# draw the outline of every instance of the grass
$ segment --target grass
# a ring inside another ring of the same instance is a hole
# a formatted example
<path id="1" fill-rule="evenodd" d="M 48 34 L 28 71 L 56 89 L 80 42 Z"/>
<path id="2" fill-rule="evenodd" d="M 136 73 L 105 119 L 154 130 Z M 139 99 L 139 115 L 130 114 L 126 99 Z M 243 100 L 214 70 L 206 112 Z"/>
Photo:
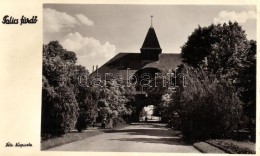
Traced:
<path id="1" fill-rule="evenodd" d="M 44 150 L 55 147 L 72 142 L 73 142 L 87 138 L 103 133 L 102 131 L 98 130 L 85 130 L 87 131 L 79 132 L 70 132 L 60 137 L 53 138 L 46 140 L 42 141 L 41 144 L 41 150 Z"/>
<path id="2" fill-rule="evenodd" d="M 228 153 L 235 154 L 255 154 L 255 143 L 247 141 L 243 141 L 227 140 L 208 140 L 207 143 L 220 149 Z"/>
<path id="3" fill-rule="evenodd" d="M 220 149 L 210 145 L 208 143 L 202 142 L 197 142 L 199 143 L 194 143 L 193 146 L 201 152 L 204 153 L 225 153 L 224 151 L 220 150 Z"/>
<path id="4" fill-rule="evenodd" d="M 60 137 L 51 138 L 47 138 L 47 137 L 41 139 L 45 139 L 47 140 L 42 140 L 41 145 L 41 150 L 45 150 L 62 145 L 73 142 L 87 138 L 100 134 L 101 134 L 108 130 L 119 129 L 124 127 L 128 125 L 129 124 L 122 123 L 118 123 L 115 127 L 108 129 L 97 129 L 97 126 L 95 129 L 82 131 L 82 132 L 73 131 L 66 134 Z M 91 129 L 90 127 L 89 129 Z"/>

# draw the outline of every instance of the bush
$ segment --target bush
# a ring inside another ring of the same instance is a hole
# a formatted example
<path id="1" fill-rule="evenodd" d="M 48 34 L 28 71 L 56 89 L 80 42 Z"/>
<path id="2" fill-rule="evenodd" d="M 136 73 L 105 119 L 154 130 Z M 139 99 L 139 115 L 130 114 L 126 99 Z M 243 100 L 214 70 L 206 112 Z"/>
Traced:
<path id="1" fill-rule="evenodd" d="M 124 119 L 120 118 L 117 118 L 113 119 L 113 127 L 117 127 L 125 124 L 126 122 Z"/>
<path id="2" fill-rule="evenodd" d="M 49 134 L 58 136 L 66 133 L 70 131 L 70 129 L 74 128 L 75 124 L 78 114 L 78 107 L 77 102 L 73 93 L 69 87 L 63 86 L 55 88 L 49 86 L 47 83 L 46 79 L 44 79 L 44 83 L 42 91 L 42 130 L 41 134 Z"/>
<path id="3" fill-rule="evenodd" d="M 200 140 L 204 140 L 210 138 L 231 138 L 233 131 L 237 129 L 238 123 L 241 116 L 242 110 L 242 103 L 237 96 L 235 88 L 232 85 L 232 83 L 226 80 L 221 80 L 211 79 L 215 76 L 208 77 L 210 76 L 201 69 L 193 69 L 189 67 L 184 67 L 182 72 L 186 75 L 186 87 L 181 89 L 176 93 L 180 96 L 176 96 L 174 100 L 175 104 L 179 110 L 178 110 L 181 120 L 181 129 L 184 135 L 190 140 L 195 141 Z"/>
<path id="4" fill-rule="evenodd" d="M 90 87 L 85 87 L 77 86 L 78 91 L 76 93 L 76 98 L 79 105 L 79 116 L 77 120 L 76 127 L 76 129 L 80 132 L 88 127 L 88 125 L 93 124 L 93 122 L 95 122 L 97 114 L 97 110 L 98 104 L 97 97 L 96 99 L 98 93 L 96 92 L 94 88 Z"/>

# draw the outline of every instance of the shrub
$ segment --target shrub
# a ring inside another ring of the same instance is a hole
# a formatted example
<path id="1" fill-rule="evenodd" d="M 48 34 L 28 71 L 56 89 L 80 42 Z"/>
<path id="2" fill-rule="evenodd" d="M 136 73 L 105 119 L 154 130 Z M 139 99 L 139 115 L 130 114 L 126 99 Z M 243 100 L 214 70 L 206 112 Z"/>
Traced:
<path id="1" fill-rule="evenodd" d="M 58 136 L 66 133 L 70 131 L 70 129 L 74 128 L 75 124 L 78 114 L 78 105 L 74 95 L 71 89 L 65 86 L 62 86 L 54 88 L 48 85 L 46 80 L 44 77 L 43 81 L 44 85 L 43 84 L 42 95 L 42 132 L 40 133 L 44 134 L 45 133 Z"/>
<path id="2" fill-rule="evenodd" d="M 184 135 L 190 140 L 194 141 L 198 140 L 202 140 L 210 138 L 228 138 L 232 136 L 233 131 L 237 129 L 238 123 L 241 116 L 242 110 L 242 103 L 239 99 L 237 95 L 236 91 L 231 82 L 224 80 L 217 80 L 211 75 L 209 79 L 208 73 L 206 73 L 201 69 L 195 69 L 185 66 L 182 70 L 186 77 L 186 87 L 179 90 L 176 94 L 180 94 L 173 100 L 178 109 L 177 111 L 180 116 L 181 120 L 181 129 Z"/>
<path id="3" fill-rule="evenodd" d="M 87 128 L 88 125 L 93 124 L 93 123 L 96 119 L 97 111 L 97 100 L 93 98 L 92 94 L 94 94 L 92 89 L 90 88 L 88 88 L 87 91 L 88 91 L 87 93 L 85 92 L 85 100 L 79 103 L 79 116 L 77 120 L 76 127 L 79 132 L 80 132 L 84 129 Z"/>

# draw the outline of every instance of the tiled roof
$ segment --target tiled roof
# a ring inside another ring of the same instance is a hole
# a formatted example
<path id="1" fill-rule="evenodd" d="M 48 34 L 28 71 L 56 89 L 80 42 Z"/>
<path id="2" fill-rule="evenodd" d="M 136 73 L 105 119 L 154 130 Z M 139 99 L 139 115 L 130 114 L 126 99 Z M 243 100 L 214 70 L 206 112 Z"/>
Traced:
<path id="1" fill-rule="evenodd" d="M 182 63 L 180 54 L 166 53 L 161 54 L 159 55 L 159 59 L 158 61 L 154 61 L 146 62 L 145 61 L 141 59 L 141 54 L 139 53 L 118 53 L 116 56 L 111 59 L 106 63 L 99 68 L 98 67 L 98 71 L 94 71 L 92 74 L 98 72 L 102 78 L 103 79 L 104 79 L 105 73 L 110 73 L 114 75 L 117 74 L 121 74 L 124 80 L 126 80 L 127 76 L 127 69 L 129 69 L 130 73 L 134 73 L 141 69 L 148 68 L 157 68 L 157 69 L 166 71 L 170 69 L 174 69 L 179 65 Z"/>

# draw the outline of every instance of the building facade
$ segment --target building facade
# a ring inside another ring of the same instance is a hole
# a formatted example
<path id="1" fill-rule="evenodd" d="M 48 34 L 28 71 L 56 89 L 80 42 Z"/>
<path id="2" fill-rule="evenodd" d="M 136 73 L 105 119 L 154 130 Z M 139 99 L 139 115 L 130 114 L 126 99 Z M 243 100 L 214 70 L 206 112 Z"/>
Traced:
<path id="1" fill-rule="evenodd" d="M 151 105 L 156 105 L 161 96 L 157 91 L 154 95 L 150 90 L 148 94 L 144 89 L 142 82 L 146 84 L 155 79 L 156 73 L 171 72 L 177 68 L 182 62 L 180 54 L 172 53 L 164 53 L 160 46 L 155 30 L 151 24 L 139 53 L 129 52 L 121 52 L 119 53 L 103 65 L 91 73 L 91 75 L 98 75 L 98 77 L 105 81 L 113 79 L 121 79 L 123 84 L 127 83 L 132 85 L 134 84 L 136 88 L 137 113 L 137 117 L 140 110 L 141 111 L 144 106 Z M 152 93 L 153 95 L 148 95 Z"/>

